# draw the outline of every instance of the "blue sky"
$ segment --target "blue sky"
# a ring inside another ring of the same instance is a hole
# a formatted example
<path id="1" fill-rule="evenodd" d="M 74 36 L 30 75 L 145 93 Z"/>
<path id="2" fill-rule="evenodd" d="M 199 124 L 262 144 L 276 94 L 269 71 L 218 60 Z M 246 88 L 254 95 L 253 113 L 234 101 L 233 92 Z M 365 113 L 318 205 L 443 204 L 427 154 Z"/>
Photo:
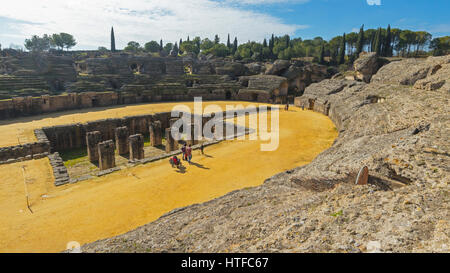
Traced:
<path id="1" fill-rule="evenodd" d="M 436 36 L 450 35 L 450 0 L 266 0 L 126 0 L 41 0 L 17 0 L 4 2 L 0 11 L 0 44 L 4 47 L 8 47 L 12 44 L 23 45 L 24 39 L 34 34 L 40 35 L 61 32 L 73 33 L 79 44 L 74 49 L 95 49 L 99 46 L 109 47 L 109 28 L 114 25 L 116 36 L 116 43 L 119 48 L 125 46 L 127 42 L 133 40 L 143 44 L 148 41 L 162 39 L 166 42 L 174 42 L 182 38 L 198 36 L 212 38 L 216 33 L 225 40 L 228 33 L 233 37 L 237 36 L 239 41 L 256 40 L 260 41 L 274 33 L 278 35 L 288 34 L 293 37 L 312 38 L 320 35 L 326 39 L 356 30 L 363 24 L 368 28 L 385 27 L 389 24 L 396 28 L 427 31 Z"/>

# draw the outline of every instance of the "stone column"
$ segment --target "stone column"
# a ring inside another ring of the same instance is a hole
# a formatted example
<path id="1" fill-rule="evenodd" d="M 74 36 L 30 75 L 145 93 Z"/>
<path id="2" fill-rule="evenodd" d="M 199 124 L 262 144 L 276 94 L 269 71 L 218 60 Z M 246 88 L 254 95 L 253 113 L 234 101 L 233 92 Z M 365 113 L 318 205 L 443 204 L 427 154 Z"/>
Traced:
<path id="1" fill-rule="evenodd" d="M 166 140 L 166 144 L 165 149 L 166 153 L 172 152 L 178 148 L 176 142 L 172 136 L 171 132 L 171 128 L 167 128 L 165 131 Z"/>
<path id="2" fill-rule="evenodd" d="M 162 145 L 162 135 L 161 122 L 159 121 L 154 121 L 156 122 L 152 122 L 149 127 L 150 135 L 150 140 L 151 146 L 155 147 L 161 145 Z"/>
<path id="3" fill-rule="evenodd" d="M 198 124 L 196 127 L 196 125 L 193 121 L 192 123 L 186 125 L 191 127 L 191 134 L 189 138 L 188 136 L 187 142 L 186 140 L 187 145 L 193 145 L 191 146 L 198 144 L 199 133 L 198 132 L 199 128 Z"/>
<path id="4" fill-rule="evenodd" d="M 95 162 L 99 160 L 98 147 L 97 147 L 99 142 L 100 143 L 102 139 L 101 133 L 98 131 L 94 131 L 92 132 L 88 132 L 86 135 L 86 140 L 88 156 L 90 162 Z"/>
<path id="5" fill-rule="evenodd" d="M 108 140 L 100 143 L 98 145 L 99 162 L 99 166 L 100 170 L 104 170 L 116 167 L 115 162 L 114 143 L 112 140 Z"/>
<path id="6" fill-rule="evenodd" d="M 119 127 L 115 129 L 115 139 L 116 145 L 119 155 L 125 155 L 129 153 L 129 146 L 128 142 L 129 132 L 127 127 Z"/>
<path id="7" fill-rule="evenodd" d="M 129 142 L 130 160 L 140 160 L 144 158 L 144 139 L 142 135 L 143 134 L 137 134 L 129 137 Z"/>

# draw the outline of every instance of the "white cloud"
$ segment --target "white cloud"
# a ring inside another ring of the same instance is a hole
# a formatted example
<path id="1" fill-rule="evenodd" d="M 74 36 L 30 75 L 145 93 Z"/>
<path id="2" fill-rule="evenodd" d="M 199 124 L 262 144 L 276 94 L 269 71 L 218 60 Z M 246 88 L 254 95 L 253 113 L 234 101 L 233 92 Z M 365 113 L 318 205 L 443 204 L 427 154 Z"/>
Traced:
<path id="1" fill-rule="evenodd" d="M 381 0 L 367 0 L 367 4 L 372 6 L 373 5 L 379 5 L 377 6 L 381 5 Z"/>
<path id="2" fill-rule="evenodd" d="M 228 3 L 209 0 L 173 0 L 169 1 L 149 0 L 129 0 L 125 1 L 117 0 L 62 0 L 16 0 L 2 3 L 0 11 L 0 16 L 22 21 L 10 23 L 9 27 L 15 29 L 18 35 L 22 35 L 24 39 L 34 34 L 41 35 L 45 33 L 67 32 L 74 35 L 79 44 L 76 48 L 96 48 L 100 46 L 109 46 L 110 27 L 114 25 L 117 47 L 124 47 L 128 41 L 135 40 L 142 44 L 148 41 L 162 39 L 166 42 L 174 42 L 182 38 L 198 36 L 212 38 L 216 33 L 224 40 L 229 32 L 232 37 L 237 36 L 240 42 L 250 40 L 261 40 L 273 33 L 277 35 L 288 34 L 293 35 L 297 30 L 307 28 L 307 25 L 296 25 L 284 23 L 278 18 L 246 9 L 240 9 Z M 290 0 L 264 0 L 259 2 L 273 3 Z M 249 0 L 243 1 L 249 4 L 257 1 Z"/>
<path id="3" fill-rule="evenodd" d="M 311 1 L 309 0 L 226 0 L 223 2 L 234 3 L 244 5 L 266 5 L 284 3 L 305 3 Z"/>

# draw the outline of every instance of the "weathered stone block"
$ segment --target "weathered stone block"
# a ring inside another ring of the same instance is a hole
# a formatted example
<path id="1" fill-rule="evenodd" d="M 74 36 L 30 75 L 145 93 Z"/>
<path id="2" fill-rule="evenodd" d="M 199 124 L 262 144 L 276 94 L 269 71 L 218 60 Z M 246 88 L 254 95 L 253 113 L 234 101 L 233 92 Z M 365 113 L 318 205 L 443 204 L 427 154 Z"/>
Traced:
<path id="1" fill-rule="evenodd" d="M 161 122 L 159 121 L 155 121 L 151 123 L 149 127 L 150 135 L 150 140 L 151 146 L 155 147 L 161 145 L 162 145 L 162 133 Z"/>
<path id="2" fill-rule="evenodd" d="M 129 146 L 130 156 L 130 160 L 140 160 L 144 158 L 144 139 L 143 135 L 139 134 L 137 134 L 129 137 Z"/>
<path id="3" fill-rule="evenodd" d="M 166 140 L 165 151 L 168 153 L 173 151 L 177 149 L 177 143 L 173 137 L 171 132 L 171 128 L 167 128 L 165 131 Z"/>
<path id="4" fill-rule="evenodd" d="M 114 147 L 114 143 L 111 139 L 107 141 L 101 142 L 98 145 L 99 165 L 100 170 L 105 170 L 116 167 L 115 166 L 115 158 Z"/>
<path id="5" fill-rule="evenodd" d="M 129 145 L 128 140 L 129 136 L 129 132 L 127 127 L 119 127 L 115 129 L 115 139 L 116 145 L 119 155 L 125 155 L 129 153 Z"/>
<path id="6" fill-rule="evenodd" d="M 86 139 L 87 149 L 89 161 L 94 162 L 99 160 L 99 157 L 97 145 L 101 142 L 102 138 L 101 133 L 98 131 L 94 131 L 92 132 L 88 132 L 86 135 Z"/>

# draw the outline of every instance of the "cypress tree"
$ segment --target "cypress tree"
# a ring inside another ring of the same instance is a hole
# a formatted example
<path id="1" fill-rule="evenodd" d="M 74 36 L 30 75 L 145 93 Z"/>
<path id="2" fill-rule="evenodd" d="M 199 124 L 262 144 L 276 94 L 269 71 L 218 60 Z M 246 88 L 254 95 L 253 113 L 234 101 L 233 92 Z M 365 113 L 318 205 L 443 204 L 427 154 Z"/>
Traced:
<path id="1" fill-rule="evenodd" d="M 323 42 L 320 50 L 319 61 L 319 63 L 322 64 L 324 63 L 324 51 L 325 51 L 324 47 L 324 43 Z"/>
<path id="2" fill-rule="evenodd" d="M 340 47 L 339 57 L 338 62 L 338 64 L 344 64 L 345 62 L 345 57 L 346 45 L 346 41 L 345 34 L 344 32 L 342 39 Z"/>
<path id="3" fill-rule="evenodd" d="M 359 57 L 359 54 L 363 51 L 364 39 L 364 25 L 362 25 L 360 29 L 359 35 L 358 38 L 357 45 L 356 56 Z"/>
<path id="4" fill-rule="evenodd" d="M 227 43 L 227 48 L 231 49 L 230 34 L 228 34 Z"/>
<path id="5" fill-rule="evenodd" d="M 267 42 L 266 38 L 264 38 L 263 45 L 264 48 L 267 47 Z"/>
<path id="6" fill-rule="evenodd" d="M 381 57 L 381 41 L 382 43 L 381 38 L 382 40 L 381 33 L 381 28 L 378 28 L 376 35 L 375 42 L 375 51 L 379 57 L 380 55 Z"/>
<path id="7" fill-rule="evenodd" d="M 391 44 L 392 40 L 391 28 L 390 25 L 388 25 L 386 37 L 384 48 L 384 56 L 389 57 L 393 56 L 392 55 L 392 48 Z"/>
<path id="8" fill-rule="evenodd" d="M 115 43 L 115 39 L 114 30 L 112 26 L 111 31 L 111 52 L 115 52 L 116 50 Z"/>
<path id="9" fill-rule="evenodd" d="M 174 45 L 172 50 L 177 53 L 178 56 L 179 50 L 177 43 L 176 41 L 175 44 L 176 45 Z"/>
<path id="10" fill-rule="evenodd" d="M 290 36 L 288 35 L 286 35 L 286 48 L 289 48 L 290 46 Z"/>
<path id="11" fill-rule="evenodd" d="M 163 42 L 161 38 L 160 43 L 160 51 L 164 50 L 163 49 Z"/>
<path id="12" fill-rule="evenodd" d="M 271 54 L 273 54 L 274 42 L 274 34 L 272 34 L 271 39 L 269 41 L 269 47 Z"/>
<path id="13" fill-rule="evenodd" d="M 187 42 L 190 42 L 190 37 L 188 35 L 187 40 Z"/>
<path id="14" fill-rule="evenodd" d="M 181 46 L 183 42 L 181 38 L 180 37 L 178 52 L 180 53 L 178 54 L 183 54 L 182 49 L 181 51 Z"/>
<path id="15" fill-rule="evenodd" d="M 238 42 L 237 37 L 235 37 L 233 45 L 233 54 L 237 51 L 238 47 Z"/>

